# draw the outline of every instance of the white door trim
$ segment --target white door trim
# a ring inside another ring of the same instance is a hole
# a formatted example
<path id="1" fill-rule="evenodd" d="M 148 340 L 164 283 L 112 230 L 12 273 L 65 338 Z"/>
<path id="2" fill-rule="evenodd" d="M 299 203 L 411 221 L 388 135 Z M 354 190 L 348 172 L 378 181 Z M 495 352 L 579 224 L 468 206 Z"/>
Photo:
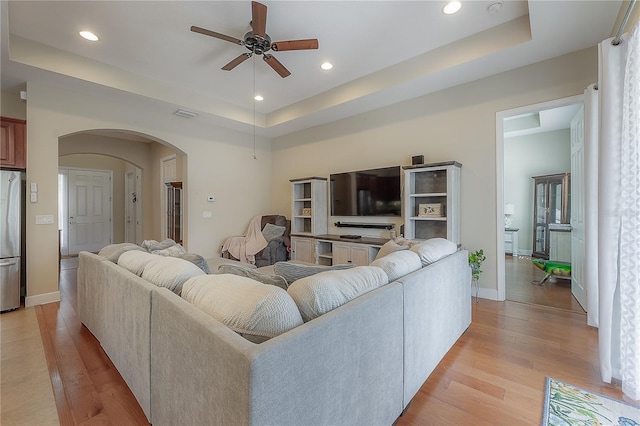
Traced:
<path id="1" fill-rule="evenodd" d="M 504 242 L 504 128 L 503 123 L 504 119 L 514 116 L 532 113 L 543 110 L 566 106 L 579 103 L 584 103 L 584 94 L 573 96 L 540 103 L 498 112 L 496 114 L 496 202 L 497 250 L 497 300 L 502 301 L 506 300 L 505 273 Z"/>

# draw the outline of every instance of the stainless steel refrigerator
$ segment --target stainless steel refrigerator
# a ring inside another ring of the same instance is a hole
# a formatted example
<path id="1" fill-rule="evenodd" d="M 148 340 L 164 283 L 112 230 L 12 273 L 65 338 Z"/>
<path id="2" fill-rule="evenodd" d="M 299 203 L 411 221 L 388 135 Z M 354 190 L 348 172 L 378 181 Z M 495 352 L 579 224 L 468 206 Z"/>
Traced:
<path id="1" fill-rule="evenodd" d="M 22 190 L 24 174 L 18 171 L 0 170 L 0 312 L 20 308 L 21 235 L 23 212 Z"/>

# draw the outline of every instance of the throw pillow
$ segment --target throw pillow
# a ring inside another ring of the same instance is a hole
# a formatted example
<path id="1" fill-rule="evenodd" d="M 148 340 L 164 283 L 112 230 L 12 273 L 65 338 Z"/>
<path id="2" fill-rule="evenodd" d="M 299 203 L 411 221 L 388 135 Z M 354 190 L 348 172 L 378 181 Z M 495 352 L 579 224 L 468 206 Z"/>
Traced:
<path id="1" fill-rule="evenodd" d="M 205 275 L 204 271 L 189 261 L 173 257 L 165 257 L 154 255 L 154 259 L 149 262 L 145 267 L 141 277 L 155 285 L 167 288 L 176 294 L 180 295 L 184 283 L 190 278 L 200 275 Z"/>
<path id="2" fill-rule="evenodd" d="M 455 243 L 443 238 L 433 238 L 412 246 L 410 250 L 414 252 L 419 256 L 423 266 L 426 266 L 457 251 L 457 246 Z"/>
<path id="3" fill-rule="evenodd" d="M 207 262 L 201 255 L 193 253 L 185 253 L 177 256 L 176 257 L 189 261 L 197 266 L 207 274 L 212 273 Z"/>
<path id="4" fill-rule="evenodd" d="M 405 250 L 409 248 L 408 246 L 398 244 L 394 240 L 390 240 L 384 244 L 380 249 L 375 258 L 376 260 L 381 258 L 393 252 L 401 250 Z"/>
<path id="5" fill-rule="evenodd" d="M 142 247 L 132 243 L 119 243 L 109 245 L 101 249 L 98 253 L 98 255 L 105 257 L 110 261 L 114 263 L 117 263 L 120 256 L 124 253 L 131 250 L 138 251 L 145 251 Z"/>
<path id="6" fill-rule="evenodd" d="M 190 279 L 184 284 L 181 297 L 252 342 L 259 343 L 286 332 L 298 326 L 303 324 L 302 318 L 294 302 L 286 291 L 275 286 L 263 285 L 245 277 L 229 274 L 201 276 Z"/>
<path id="7" fill-rule="evenodd" d="M 288 283 L 290 285 L 297 280 L 303 278 L 322 272 L 333 270 L 338 270 L 349 269 L 357 266 L 354 264 L 350 264 L 329 266 L 317 265 L 309 265 L 286 262 L 276 262 L 274 266 L 275 274 L 283 277 Z"/>
<path id="8" fill-rule="evenodd" d="M 370 266 L 377 266 L 384 270 L 388 277 L 389 282 L 394 281 L 399 278 L 422 268 L 422 264 L 419 256 L 414 252 L 407 250 L 401 250 L 389 254 L 371 263 Z"/>
<path id="9" fill-rule="evenodd" d="M 171 239 L 166 239 L 161 242 L 154 240 L 144 240 L 141 246 L 146 250 L 150 252 L 157 250 L 162 250 L 172 246 L 176 245 L 175 241 Z"/>
<path id="10" fill-rule="evenodd" d="M 250 278 L 263 284 L 274 285 L 286 290 L 287 290 L 288 286 L 286 279 L 281 276 L 264 274 L 254 269 L 247 268 L 240 266 L 226 264 L 228 265 L 220 265 L 218 269 L 218 274 L 231 274 Z"/>
<path id="11" fill-rule="evenodd" d="M 267 223 L 263 229 L 262 233 L 266 241 L 269 242 L 272 240 L 283 236 L 286 228 L 283 226 L 279 226 Z"/>
<path id="12" fill-rule="evenodd" d="M 186 254 L 186 250 L 179 244 L 175 244 L 166 248 L 162 249 L 151 250 L 151 253 L 163 256 L 167 256 L 178 257 L 182 255 Z"/>
<path id="13" fill-rule="evenodd" d="M 359 296 L 389 283 L 388 277 L 381 268 L 373 266 L 361 266 L 346 270 L 331 270 L 301 279 L 290 285 L 287 291 L 295 302 L 305 322 L 309 321 L 343 305 Z"/>
<path id="14" fill-rule="evenodd" d="M 128 251 L 119 256 L 117 264 L 132 273 L 136 275 L 141 276 L 143 272 L 146 265 L 153 260 L 159 256 L 149 253 L 145 251 Z"/>

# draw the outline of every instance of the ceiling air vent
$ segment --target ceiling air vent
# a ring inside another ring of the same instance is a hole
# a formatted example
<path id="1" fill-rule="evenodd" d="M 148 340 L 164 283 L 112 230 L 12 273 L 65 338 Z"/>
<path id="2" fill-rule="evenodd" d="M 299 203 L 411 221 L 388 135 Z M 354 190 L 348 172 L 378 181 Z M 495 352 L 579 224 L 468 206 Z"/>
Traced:
<path id="1" fill-rule="evenodd" d="M 179 116 L 185 118 L 193 118 L 197 116 L 198 116 L 198 114 L 194 112 L 182 109 L 178 109 L 178 110 L 174 112 L 174 115 Z"/>

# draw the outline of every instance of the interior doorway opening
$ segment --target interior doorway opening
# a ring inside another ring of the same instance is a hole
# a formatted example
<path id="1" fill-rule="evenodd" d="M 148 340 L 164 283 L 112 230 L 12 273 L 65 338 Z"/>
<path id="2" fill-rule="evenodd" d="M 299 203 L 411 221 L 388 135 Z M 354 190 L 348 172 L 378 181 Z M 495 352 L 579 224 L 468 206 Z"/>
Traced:
<path id="1" fill-rule="evenodd" d="M 572 152 L 575 138 L 583 135 L 584 99 L 579 95 L 497 113 L 496 129 L 497 177 L 497 230 L 498 253 L 505 253 L 498 257 L 498 299 L 549 306 L 579 312 L 584 312 L 573 293 L 571 277 L 560 277 L 552 274 L 544 283 L 537 285 L 546 275 L 546 271 L 533 264 L 543 244 L 554 253 L 544 261 L 560 259 L 559 249 L 569 250 L 568 258 L 563 254 L 563 260 L 571 265 L 571 222 L 575 215 L 572 208 L 563 223 L 560 204 L 536 206 L 535 177 L 576 172 L 580 181 L 583 177 Z M 535 221 L 544 217 L 559 217 L 560 222 L 557 231 Z M 582 200 L 583 186 L 579 184 L 570 186 L 578 200 Z M 575 203 L 564 205 L 565 212 Z"/>

